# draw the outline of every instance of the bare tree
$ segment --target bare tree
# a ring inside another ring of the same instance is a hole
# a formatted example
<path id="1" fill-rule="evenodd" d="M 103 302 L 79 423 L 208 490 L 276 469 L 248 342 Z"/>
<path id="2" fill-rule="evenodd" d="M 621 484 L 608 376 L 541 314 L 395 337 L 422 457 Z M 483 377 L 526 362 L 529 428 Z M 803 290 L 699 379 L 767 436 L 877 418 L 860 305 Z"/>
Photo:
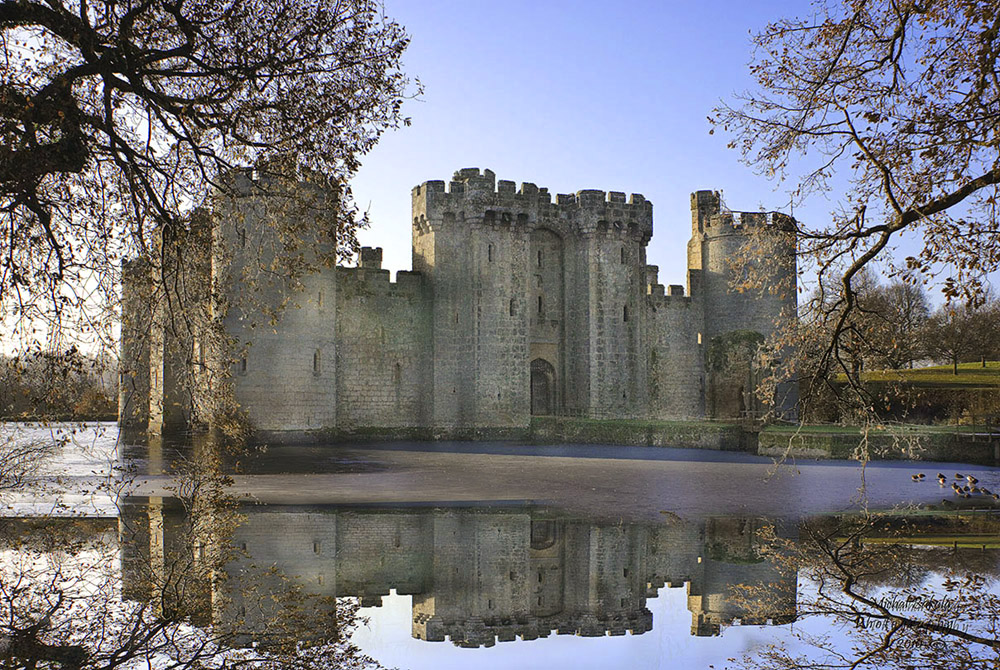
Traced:
<path id="1" fill-rule="evenodd" d="M 113 315 L 121 260 L 128 255 L 157 260 L 164 231 L 185 227 L 186 213 L 212 190 L 227 192 L 232 184 L 223 177 L 235 166 L 274 165 L 274 157 L 284 157 L 282 168 L 303 171 L 338 187 L 337 205 L 325 229 L 332 251 L 351 253 L 359 220 L 346 183 L 384 130 L 406 123 L 399 110 L 408 83 L 399 66 L 408 39 L 400 26 L 384 16 L 375 0 L 299 2 L 295 0 L 178 0 L 171 2 L 59 0 L 14 0 L 0 4 L 0 207 L 0 315 L 27 333 L 42 319 L 61 317 L 76 308 L 85 327 Z"/>
<path id="2" fill-rule="evenodd" d="M 924 346 L 929 356 L 935 359 L 944 360 L 952 364 L 954 374 L 958 376 L 958 364 L 977 352 L 977 341 L 979 322 L 976 311 L 965 306 L 942 306 L 931 315 L 924 332 Z"/>
<path id="3" fill-rule="evenodd" d="M 799 624 L 792 633 L 793 644 L 764 645 L 742 657 L 737 668 L 768 670 L 891 668 L 995 668 L 1000 658 L 1000 602 L 994 592 L 995 555 L 976 550 L 963 555 L 944 548 L 935 552 L 911 544 L 921 534 L 919 520 L 864 515 L 811 521 L 800 527 L 800 540 L 793 542 L 768 535 L 764 551 L 781 569 L 797 575 L 804 586 L 799 592 L 797 612 Z M 996 532 L 995 523 L 988 520 L 978 528 L 976 520 L 938 518 L 928 523 L 932 531 L 947 527 L 955 534 Z M 768 585 L 757 584 L 738 587 L 736 597 L 737 602 L 767 603 Z M 822 618 L 843 635 L 814 634 L 804 622 L 811 618 Z"/>
<path id="4" fill-rule="evenodd" d="M 859 308 L 856 280 L 862 269 L 879 260 L 895 279 L 940 279 L 947 297 L 979 303 L 988 274 L 1000 267 L 1000 238 L 995 234 L 1000 218 L 996 204 L 1000 179 L 997 121 L 1000 116 L 1000 83 L 996 66 L 1000 45 L 1000 17 L 991 4 L 973 0 L 892 1 L 888 0 L 824 0 L 810 5 L 808 17 L 778 20 L 753 37 L 754 53 L 750 68 L 757 86 L 714 112 L 713 123 L 734 137 L 731 143 L 748 163 L 767 175 L 788 183 L 793 206 L 816 194 L 829 194 L 837 204 L 828 224 L 795 224 L 804 271 L 817 273 L 820 285 L 841 284 L 833 299 L 818 301 L 818 317 L 826 323 L 824 352 L 805 373 L 820 378 L 843 372 L 856 388 L 861 380 L 852 374 L 849 351 L 854 337 L 851 314 Z M 891 257 L 892 247 L 902 235 L 918 235 L 924 247 L 901 263 Z"/>
<path id="5" fill-rule="evenodd" d="M 143 526 L 125 511 L 114 525 L 91 519 L 41 517 L 33 520 L 0 518 L 0 666 L 14 670 L 57 668 L 69 670 L 112 670 L 159 664 L 179 670 L 258 668 L 317 670 L 321 668 L 380 668 L 351 642 L 351 633 L 361 622 L 357 599 L 331 599 L 322 606 L 337 617 L 309 618 L 316 605 L 308 595 L 292 590 L 264 591 L 274 580 L 258 584 L 246 579 L 234 585 L 248 601 L 259 599 L 272 605 L 274 618 L 255 622 L 261 630 L 283 631 L 282 644 L 253 647 L 239 635 L 240 622 L 215 621 L 214 616 L 226 598 L 226 566 L 241 554 L 231 541 L 233 530 L 241 521 L 234 498 L 225 493 L 229 481 L 210 450 L 182 464 L 170 489 L 182 514 L 166 520 L 162 514 Z M 144 562 L 129 559 L 134 546 L 143 540 L 157 547 Z M 110 494 L 120 494 L 124 485 L 109 480 Z"/>

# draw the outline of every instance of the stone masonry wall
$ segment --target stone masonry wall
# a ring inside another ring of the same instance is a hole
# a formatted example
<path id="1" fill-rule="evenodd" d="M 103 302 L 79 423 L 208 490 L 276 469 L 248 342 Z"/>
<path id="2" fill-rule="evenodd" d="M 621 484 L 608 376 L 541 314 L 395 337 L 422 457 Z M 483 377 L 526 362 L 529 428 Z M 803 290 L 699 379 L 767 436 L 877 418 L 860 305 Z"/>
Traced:
<path id="1" fill-rule="evenodd" d="M 649 395 L 649 417 L 656 419 L 698 418 L 704 415 L 704 390 L 705 386 L 704 347 L 700 341 L 703 320 L 702 303 L 684 295 L 683 287 L 676 285 L 669 286 L 669 292 L 664 292 L 664 286 L 656 283 L 655 273 L 646 298 L 647 338 L 647 368 Z"/>
<path id="2" fill-rule="evenodd" d="M 324 204 L 332 197 L 317 186 L 301 185 L 305 207 L 293 207 L 295 191 L 276 203 L 261 191 L 251 173 L 234 175 L 240 195 L 216 201 L 212 231 L 212 277 L 221 297 L 216 309 L 237 348 L 228 362 L 235 398 L 255 428 L 264 433 L 298 434 L 326 430 L 354 432 L 383 428 L 420 428 L 437 435 L 476 433 L 479 429 L 527 430 L 532 411 L 532 393 L 544 392 L 546 400 L 534 408 L 538 413 L 596 418 L 694 419 L 705 415 L 706 376 L 704 351 L 713 336 L 738 329 L 770 334 L 782 310 L 794 312 L 795 294 L 754 296 L 731 288 L 731 262 L 752 230 L 782 230 L 780 215 L 724 212 L 718 192 L 700 191 L 692 195 L 692 236 L 689 248 L 688 296 L 680 285 L 659 285 L 655 266 L 646 266 L 646 246 L 652 235 L 652 204 L 637 194 L 588 190 L 552 197 L 545 188 L 496 179 L 492 171 L 470 168 L 457 171 L 450 182 L 428 181 L 413 189 L 413 272 L 399 272 L 395 283 L 381 266 L 381 250 L 364 248 L 359 268 L 333 268 L 321 231 Z M 167 403 L 152 400 L 171 397 L 161 334 L 150 337 L 150 375 L 134 374 L 140 397 L 149 385 L 150 431 L 165 423 Z M 291 233 L 303 248 L 287 272 L 281 254 Z M 146 353 L 133 343 L 123 347 L 126 359 L 144 370 Z M 125 289 L 126 313 L 135 313 L 134 281 Z M 140 425 L 147 418 L 131 409 L 122 420 Z M 791 263 L 784 276 L 794 278 L 793 248 L 786 244 Z"/>
<path id="3" fill-rule="evenodd" d="M 398 272 L 396 282 L 390 282 L 390 271 L 373 267 L 337 268 L 336 330 L 337 428 L 349 430 L 358 427 L 417 427 L 429 425 L 432 386 L 426 382 L 430 376 L 430 306 L 421 276 L 412 272 Z"/>

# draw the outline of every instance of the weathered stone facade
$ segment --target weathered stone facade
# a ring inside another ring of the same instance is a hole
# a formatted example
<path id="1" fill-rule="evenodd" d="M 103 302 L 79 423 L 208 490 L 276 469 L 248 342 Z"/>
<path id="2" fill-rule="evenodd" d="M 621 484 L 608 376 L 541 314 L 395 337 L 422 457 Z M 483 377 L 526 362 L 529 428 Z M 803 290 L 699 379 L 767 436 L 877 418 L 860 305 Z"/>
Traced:
<path id="1" fill-rule="evenodd" d="M 744 625 L 784 624 L 795 620 L 796 577 L 760 555 L 757 531 L 763 521 L 751 518 L 636 523 L 555 517 L 527 510 L 447 508 L 372 509 L 308 508 L 248 505 L 240 509 L 243 520 L 231 539 L 240 554 L 224 568 L 229 578 L 218 580 L 211 600 L 215 607 L 203 620 L 245 635 L 246 642 L 264 641 L 282 627 L 274 625 L 287 613 L 281 607 L 287 599 L 301 608 L 316 600 L 318 608 L 341 596 L 359 597 L 363 606 L 379 606 L 391 592 L 412 596 L 412 636 L 420 640 L 450 642 L 463 647 L 491 646 L 498 642 L 544 638 L 554 632 L 587 637 L 646 633 L 652 629 L 652 615 L 645 605 L 663 589 L 687 587 L 687 604 L 692 616 L 691 635 L 719 635 L 721 628 L 739 618 Z M 123 546 L 123 584 L 127 597 L 143 600 L 162 581 L 163 552 L 167 547 L 184 556 L 196 555 L 194 547 L 183 548 L 186 521 L 176 500 L 152 498 L 147 501 L 132 499 L 123 508 L 123 525 L 131 532 Z M 334 616 L 309 617 L 291 631 L 297 640 L 329 637 Z M 734 586 L 768 584 L 767 596 L 759 602 L 731 598 Z M 778 526 L 782 537 L 794 538 L 798 528 Z"/>
<path id="2" fill-rule="evenodd" d="M 748 238 L 746 231 L 768 229 L 781 236 L 781 216 L 724 211 L 718 192 L 702 191 L 693 194 L 688 286 L 659 284 L 656 267 L 646 263 L 646 246 L 653 234 L 652 205 L 642 195 L 588 190 L 552 197 L 545 188 L 496 179 L 492 171 L 474 168 L 457 171 L 450 183 L 430 180 L 412 189 L 413 272 L 398 272 L 395 283 L 381 266 L 381 249 L 362 248 L 358 268 L 319 268 L 292 286 L 278 282 L 271 288 L 273 303 L 288 302 L 276 323 L 250 330 L 245 314 L 222 316 L 226 329 L 245 349 L 231 376 L 237 401 L 258 431 L 293 436 L 314 431 L 423 430 L 428 436 L 516 434 L 526 428 L 533 413 L 608 418 L 676 419 L 705 417 L 707 387 L 713 382 L 706 373 L 705 348 L 711 338 L 742 329 L 770 336 L 780 319 L 795 313 L 795 293 L 759 295 L 731 289 L 729 262 Z M 217 205 L 212 272 L 221 294 L 237 302 L 241 288 L 232 269 L 268 251 L 268 221 L 258 197 L 249 194 Z M 121 417 L 132 425 L 157 430 L 146 407 L 162 406 L 164 400 L 141 394 L 151 386 L 145 367 L 163 364 L 126 337 L 126 366 L 139 381 L 131 384 Z M 785 242 L 778 257 L 765 259 L 795 283 L 794 246 Z M 141 291 L 126 282 L 126 320 Z"/>

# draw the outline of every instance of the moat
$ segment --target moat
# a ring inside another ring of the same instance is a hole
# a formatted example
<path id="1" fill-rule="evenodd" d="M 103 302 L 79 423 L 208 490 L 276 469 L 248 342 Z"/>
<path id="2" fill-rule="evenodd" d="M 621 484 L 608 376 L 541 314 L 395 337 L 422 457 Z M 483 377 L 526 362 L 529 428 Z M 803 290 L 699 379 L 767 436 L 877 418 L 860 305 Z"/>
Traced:
<path id="1" fill-rule="evenodd" d="M 990 489 L 1000 489 L 1000 469 L 944 463 L 892 462 L 861 465 L 845 461 L 775 461 L 742 453 L 585 445 L 524 446 L 507 443 L 395 443 L 273 448 L 226 462 L 233 526 L 217 521 L 228 558 L 221 563 L 227 579 L 197 581 L 175 603 L 164 597 L 160 607 L 182 609 L 197 625 L 232 630 L 242 645 L 275 644 L 288 634 L 299 642 L 329 638 L 343 612 L 343 597 L 359 604 L 363 622 L 352 639 L 384 667 L 587 668 L 727 667 L 727 660 L 776 642 L 793 642 L 796 629 L 847 639 L 836 620 L 801 616 L 816 596 L 812 563 L 792 567 L 778 558 L 776 545 L 807 553 L 815 537 L 838 538 L 856 531 L 857 519 L 871 519 L 857 546 L 892 548 L 893 568 L 870 579 L 873 593 L 941 593 L 944 575 L 973 571 L 984 578 L 986 593 L 995 593 L 1000 529 L 993 500 L 953 497 L 950 484 L 959 473 Z M 23 518 L 51 512 L 90 519 L 92 533 L 119 555 L 121 589 L 126 598 L 141 601 L 178 556 L 203 560 L 218 548 L 191 535 L 191 514 L 179 473 L 199 459 L 199 447 L 129 447 L 114 455 L 114 429 L 99 434 L 83 431 L 57 454 L 60 463 L 36 475 L 48 488 L 14 498 L 3 527 L 24 538 L 34 530 Z M 115 501 L 104 500 L 100 482 L 115 471 L 129 482 Z M 948 473 L 949 486 L 911 479 L 919 471 Z M 289 619 L 281 602 L 295 601 L 295 623 L 276 627 L 272 621 Z"/>

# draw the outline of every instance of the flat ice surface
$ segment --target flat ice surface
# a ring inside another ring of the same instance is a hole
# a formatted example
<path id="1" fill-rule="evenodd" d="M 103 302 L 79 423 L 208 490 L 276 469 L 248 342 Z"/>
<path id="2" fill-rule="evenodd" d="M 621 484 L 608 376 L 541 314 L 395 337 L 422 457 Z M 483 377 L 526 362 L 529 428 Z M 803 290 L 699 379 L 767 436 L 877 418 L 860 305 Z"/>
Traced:
<path id="1" fill-rule="evenodd" d="M 866 467 L 854 461 L 789 460 L 779 464 L 772 459 L 740 453 L 697 450 L 589 445 L 532 446 L 507 443 L 436 442 L 391 443 L 271 448 L 259 456 L 244 458 L 232 491 L 263 503 L 311 505 L 404 505 L 535 504 L 553 506 L 590 517 L 654 519 L 667 512 L 686 518 L 714 515 L 761 515 L 791 518 L 858 509 L 865 504 L 874 509 L 962 502 L 936 481 L 936 473 L 975 475 L 988 489 L 1000 489 L 1000 468 L 905 461 L 869 463 Z M 170 477 L 154 475 L 136 479 L 134 495 L 162 495 Z M 925 472 L 926 480 L 913 483 L 911 474 Z M 993 501 L 980 497 L 975 502 L 992 507 Z"/>
<path id="2" fill-rule="evenodd" d="M 259 454 L 241 458 L 231 492 L 259 502 L 298 505 L 503 505 L 532 504 L 551 506 L 592 517 L 654 519 L 667 512 L 685 518 L 728 514 L 797 517 L 839 512 L 866 506 L 874 509 L 961 502 L 935 480 L 936 473 L 974 475 L 989 489 L 1000 490 L 1000 469 L 959 464 L 899 461 L 862 464 L 851 461 L 790 460 L 777 464 L 773 459 L 740 453 L 682 449 L 588 445 L 533 446 L 508 443 L 438 442 L 378 443 L 271 447 Z M 3 514 L 116 515 L 115 497 L 124 489 L 133 495 L 170 495 L 169 463 L 188 457 L 187 448 L 131 447 L 120 450 L 129 457 L 119 459 L 118 432 L 114 423 L 44 425 L 0 423 L 0 439 L 31 440 L 51 445 L 53 455 L 42 462 L 29 491 L 6 496 Z M 925 472 L 926 479 L 918 483 L 910 479 L 915 472 Z"/>

